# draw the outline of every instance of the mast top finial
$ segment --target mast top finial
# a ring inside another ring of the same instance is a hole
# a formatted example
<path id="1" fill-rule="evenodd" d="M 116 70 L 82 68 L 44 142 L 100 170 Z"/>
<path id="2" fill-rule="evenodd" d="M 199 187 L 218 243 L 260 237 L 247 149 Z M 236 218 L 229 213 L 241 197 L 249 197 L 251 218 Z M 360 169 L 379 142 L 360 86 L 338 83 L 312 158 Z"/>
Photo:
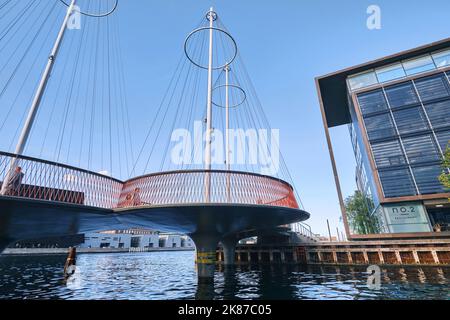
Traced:
<path id="1" fill-rule="evenodd" d="M 214 10 L 212 6 L 206 15 L 206 19 L 210 22 L 212 17 L 212 21 L 216 21 L 218 16 L 216 12 Z"/>

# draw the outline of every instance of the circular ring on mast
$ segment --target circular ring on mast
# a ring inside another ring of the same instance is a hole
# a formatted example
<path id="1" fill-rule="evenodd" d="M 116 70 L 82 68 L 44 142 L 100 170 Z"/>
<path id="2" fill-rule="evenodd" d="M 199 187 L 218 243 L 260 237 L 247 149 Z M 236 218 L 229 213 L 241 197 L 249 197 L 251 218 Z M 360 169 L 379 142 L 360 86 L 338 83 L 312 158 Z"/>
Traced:
<path id="1" fill-rule="evenodd" d="M 241 92 L 242 96 L 242 100 L 237 103 L 234 104 L 229 106 L 229 108 L 236 108 L 241 105 L 246 101 L 247 97 L 245 90 L 243 89 L 239 86 L 231 84 L 230 85 L 229 83 L 228 88 L 238 89 L 237 90 Z M 226 108 L 226 106 L 224 106 L 213 101 L 211 102 L 216 106 L 222 108 Z M 227 87 L 227 85 L 221 85 L 216 87 L 213 89 L 213 93 L 216 89 Z"/>
<path id="2" fill-rule="evenodd" d="M 216 27 L 202 27 L 192 31 L 187 37 L 184 44 L 184 51 L 186 56 L 189 60 L 192 63 L 198 67 L 204 69 L 208 70 L 208 66 L 201 65 L 201 64 L 197 62 L 189 55 L 188 50 L 188 43 L 190 39 L 191 39 L 193 35 L 206 30 L 211 30 L 211 29 L 222 33 L 226 35 L 232 42 L 234 48 L 234 52 L 233 55 L 229 61 L 222 65 L 213 67 L 212 69 L 215 70 L 223 69 L 229 65 L 236 59 L 238 52 L 237 44 L 235 40 L 232 36 L 231 34 L 224 30 Z"/>
<path id="3" fill-rule="evenodd" d="M 99 14 L 94 14 L 86 12 L 80 10 L 80 13 L 83 15 L 96 18 L 100 18 L 108 16 L 112 14 L 117 9 L 119 0 L 115 0 L 114 6 L 113 6 L 111 10 L 105 13 Z M 64 0 L 58 0 L 61 2 L 66 6 L 68 7 L 71 5 Z"/>

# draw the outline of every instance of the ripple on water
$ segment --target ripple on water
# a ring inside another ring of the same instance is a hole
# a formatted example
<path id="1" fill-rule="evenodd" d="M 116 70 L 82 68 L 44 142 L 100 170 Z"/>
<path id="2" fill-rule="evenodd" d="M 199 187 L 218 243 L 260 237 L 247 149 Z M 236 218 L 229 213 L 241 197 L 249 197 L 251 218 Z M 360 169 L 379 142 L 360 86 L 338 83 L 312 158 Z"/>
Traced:
<path id="1" fill-rule="evenodd" d="M 65 259 L 61 256 L 25 257 L 0 257 L 0 299 L 63 299 L 74 300 L 97 299 L 125 299 L 148 300 L 194 299 L 200 296 L 212 299 L 338 299 L 343 300 L 366 299 L 449 299 L 449 268 L 383 268 L 382 289 L 375 291 L 369 290 L 367 286 L 367 275 L 364 268 L 283 266 L 245 266 L 225 269 L 219 268 L 216 273 L 214 287 L 198 287 L 197 283 L 193 252 L 157 252 L 151 253 L 79 255 L 77 261 L 77 272 L 66 284 L 61 277 Z"/>

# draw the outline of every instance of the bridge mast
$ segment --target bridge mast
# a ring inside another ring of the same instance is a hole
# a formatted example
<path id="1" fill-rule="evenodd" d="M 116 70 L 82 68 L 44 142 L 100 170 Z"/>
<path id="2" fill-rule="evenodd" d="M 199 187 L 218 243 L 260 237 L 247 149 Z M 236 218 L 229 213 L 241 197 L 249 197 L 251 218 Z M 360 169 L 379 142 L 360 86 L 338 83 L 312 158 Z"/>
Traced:
<path id="1" fill-rule="evenodd" d="M 212 101 L 213 79 L 213 23 L 217 16 L 212 7 L 208 13 L 206 18 L 210 21 L 209 34 L 209 47 L 208 80 L 208 89 L 207 102 L 206 137 L 206 143 L 205 166 L 205 170 L 211 170 L 211 160 L 212 128 Z"/>
<path id="2" fill-rule="evenodd" d="M 22 155 L 27 142 L 38 110 L 43 96 L 45 92 L 51 72 L 53 68 L 61 44 L 64 37 L 68 22 L 72 14 L 77 0 L 72 0 L 67 10 L 65 17 L 50 55 L 45 69 L 42 75 L 38 88 L 36 92 L 25 123 L 23 128 L 15 150 L 15 155 Z M 9 181 L 12 173 L 16 166 L 17 158 L 16 158 L 11 161 L 10 169 L 6 175 L 1 190 L 1 194 L 5 193 Z"/>
<path id="3" fill-rule="evenodd" d="M 206 17 L 209 21 L 209 41 L 208 74 L 208 82 L 207 105 L 206 132 L 205 164 L 205 169 L 208 171 L 212 169 L 211 160 L 211 155 L 212 133 L 212 107 L 213 75 L 213 34 L 214 30 L 213 27 L 213 23 L 217 18 L 217 14 L 214 12 L 212 6 Z M 211 178 L 208 172 L 207 174 L 205 181 L 205 198 L 206 202 L 210 202 L 210 190 Z"/>
<path id="4" fill-rule="evenodd" d="M 225 94 L 226 114 L 226 133 L 225 131 L 226 137 L 226 143 L 225 141 L 226 147 L 226 160 L 227 170 L 230 171 L 231 167 L 230 159 L 230 155 L 231 149 L 230 151 L 229 136 L 230 125 L 229 110 L 230 107 L 229 102 L 229 75 L 230 69 L 229 65 L 228 65 L 224 68 L 226 77 L 225 91 L 226 89 Z"/>
<path id="5" fill-rule="evenodd" d="M 73 11 L 77 0 L 72 0 L 69 6 L 64 20 L 51 53 L 48 59 L 47 65 L 42 76 L 39 86 L 35 94 L 27 119 L 16 147 L 15 153 L 19 155 L 23 153 L 25 147 L 37 112 L 39 107 L 49 79 L 52 70 L 62 41 L 63 40 L 69 19 Z"/>
<path id="6" fill-rule="evenodd" d="M 229 75 L 230 69 L 229 65 L 228 65 L 224 68 L 226 77 L 225 75 L 226 80 L 225 87 L 225 94 L 226 116 L 226 132 L 225 130 L 226 139 L 225 143 L 226 147 L 226 167 L 229 172 L 231 170 L 230 155 L 229 132 L 230 128 L 229 107 L 230 107 L 229 102 Z M 231 175 L 227 174 L 227 199 L 229 203 L 231 199 L 230 194 L 231 196 L 231 181 L 230 176 Z"/>

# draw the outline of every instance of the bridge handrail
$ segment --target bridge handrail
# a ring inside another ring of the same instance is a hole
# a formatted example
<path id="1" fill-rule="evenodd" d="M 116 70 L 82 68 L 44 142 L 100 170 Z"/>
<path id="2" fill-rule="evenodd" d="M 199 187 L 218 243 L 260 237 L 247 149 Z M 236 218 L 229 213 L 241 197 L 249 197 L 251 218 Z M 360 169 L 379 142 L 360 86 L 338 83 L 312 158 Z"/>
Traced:
<path id="1" fill-rule="evenodd" d="M 294 191 L 291 185 L 280 179 L 255 173 L 237 171 L 215 170 L 179 170 L 145 175 L 131 179 L 125 182 L 124 188 L 119 203 L 119 207 L 126 207 L 133 206 L 132 199 L 135 190 L 139 188 L 139 202 L 156 205 L 165 204 L 204 203 L 256 204 L 295 208 L 299 208 L 294 195 Z M 205 178 L 210 180 L 210 197 L 206 200 L 205 193 Z"/>
<path id="2" fill-rule="evenodd" d="M 84 169 L 69 165 L 56 162 L 38 158 L 22 155 L 17 155 L 17 154 L 0 151 L 0 156 L 4 156 L 18 159 L 31 161 L 51 165 L 68 169 L 97 176 L 103 178 L 109 179 L 119 183 L 124 183 L 123 181 L 113 177 L 109 176 L 96 172 Z"/>
<path id="3" fill-rule="evenodd" d="M 16 169 L 11 166 L 18 166 L 22 167 L 23 176 L 19 183 L 6 188 L 6 196 L 66 203 L 89 206 L 108 209 L 115 208 L 117 205 L 123 185 L 123 181 L 97 173 L 75 167 L 41 159 L 4 152 L 0 152 L 0 183 L 2 185 L 9 171 Z"/>
<path id="4" fill-rule="evenodd" d="M 288 183 L 278 178 L 249 172 L 218 170 L 184 170 L 154 173 L 133 178 L 125 182 L 99 173 L 51 161 L 0 151 L 0 184 L 5 179 L 12 166 L 22 166 L 24 174 L 18 190 L 9 190 L 7 195 L 11 196 L 91 206 L 110 209 L 146 205 L 165 205 L 210 203 L 215 204 L 247 204 L 266 205 L 299 209 L 292 186 Z M 206 180 L 210 183 L 210 194 L 206 199 Z M 139 188 L 139 195 L 134 194 Z"/>
<path id="5" fill-rule="evenodd" d="M 252 172 L 239 171 L 229 170 L 225 170 L 213 169 L 209 170 L 201 169 L 196 169 L 192 170 L 178 170 L 159 172 L 147 174 L 132 178 L 125 181 L 125 183 L 132 182 L 140 179 L 159 176 L 163 175 L 176 174 L 181 174 L 185 173 L 189 174 L 194 173 L 213 173 L 235 174 L 242 175 L 253 176 L 270 179 L 284 184 L 289 186 L 293 190 L 292 185 L 285 181 L 279 178 Z"/>
<path id="6" fill-rule="evenodd" d="M 291 227 L 292 231 L 308 237 L 314 240 L 318 240 L 317 238 L 312 231 L 310 226 L 307 224 L 302 222 L 298 222 L 291 225 Z"/>

